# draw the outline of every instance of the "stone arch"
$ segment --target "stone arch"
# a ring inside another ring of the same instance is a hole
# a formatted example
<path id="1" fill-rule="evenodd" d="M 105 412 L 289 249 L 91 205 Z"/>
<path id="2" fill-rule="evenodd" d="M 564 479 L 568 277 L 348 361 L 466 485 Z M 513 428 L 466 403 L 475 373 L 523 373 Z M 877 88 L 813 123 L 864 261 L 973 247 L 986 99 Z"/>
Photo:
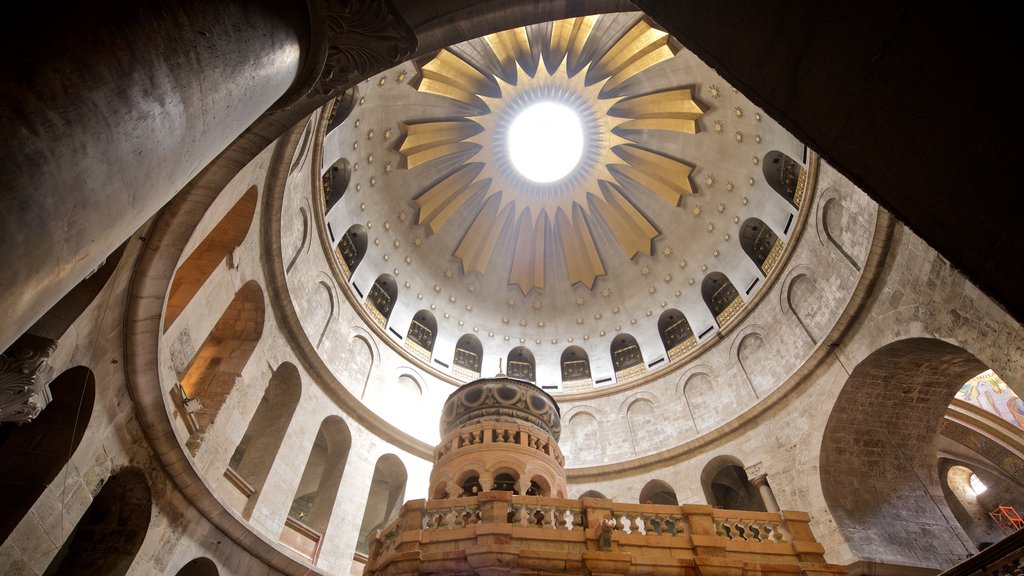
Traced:
<path id="1" fill-rule="evenodd" d="M 802 167 L 798 162 L 782 152 L 774 150 L 766 154 L 761 164 L 764 177 L 771 188 L 793 206 L 800 207 L 795 197 L 797 192 L 801 175 Z"/>
<path id="2" fill-rule="evenodd" d="M 152 498 L 149 485 L 143 471 L 130 465 L 109 477 L 77 523 L 74 529 L 46 570 L 45 574 L 82 575 L 103 574 L 113 576 L 126 575 L 146 536 L 152 512 Z"/>
<path id="3" fill-rule="evenodd" d="M 301 225 L 299 243 L 294 252 L 289 260 L 285 270 L 286 275 L 289 274 L 303 252 L 308 245 L 310 238 L 310 221 L 309 212 L 306 206 L 300 206 L 298 213 L 300 218 Z"/>
<path id="4" fill-rule="evenodd" d="M 700 475 L 701 484 L 707 503 L 713 507 L 737 510 L 759 511 L 766 512 L 766 506 L 757 488 L 750 483 L 743 463 L 736 457 L 729 455 L 718 455 L 711 459 L 705 466 Z"/>
<path id="5" fill-rule="evenodd" d="M 937 568 L 954 565 L 975 551 L 964 533 L 948 521 L 951 513 L 943 500 L 933 497 L 941 491 L 937 468 L 936 435 L 948 405 L 965 381 L 987 369 L 985 365 L 965 349 L 933 338 L 910 338 L 885 344 L 859 362 L 845 382 L 831 410 L 823 434 L 819 463 L 822 490 L 826 503 L 853 556 L 898 565 L 919 565 L 924 557 Z M 856 536 L 867 530 L 892 544 L 881 551 Z M 911 535 L 924 531 L 930 536 L 923 541 Z"/>
<path id="6" fill-rule="evenodd" d="M 720 328 L 733 319 L 741 306 L 743 301 L 738 291 L 725 274 L 716 271 L 708 274 L 702 282 L 701 291 L 704 302 L 714 317 Z"/>
<path id="7" fill-rule="evenodd" d="M 361 334 L 352 335 L 351 341 L 352 345 L 351 352 L 347 365 L 351 368 L 352 382 L 357 383 L 361 386 L 361 392 L 360 397 L 365 399 L 373 366 L 377 356 L 375 353 L 369 337 Z"/>
<path id="8" fill-rule="evenodd" d="M 625 413 L 634 454 L 638 456 L 655 451 L 653 449 L 664 443 L 664 433 L 654 399 L 643 393 L 639 393 L 627 400 L 628 404 L 625 409 Z"/>
<path id="9" fill-rule="evenodd" d="M 584 349 L 576 345 L 572 345 L 565 348 L 562 353 L 560 359 L 560 371 L 563 384 L 567 382 L 589 381 L 592 378 L 589 357 Z"/>
<path id="10" fill-rule="evenodd" d="M 360 264 L 366 253 L 368 245 L 368 234 L 366 228 L 359 224 L 354 224 L 344 233 L 338 245 L 338 250 L 342 264 L 342 269 L 346 278 L 350 278 Z"/>
<path id="11" fill-rule="evenodd" d="M 258 193 L 256 185 L 249 188 L 176 270 L 168 294 L 164 317 L 164 333 L 173 324 L 214 271 L 228 255 L 238 248 L 245 239 L 251 226 L 257 205 Z"/>
<path id="12" fill-rule="evenodd" d="M 783 311 L 792 313 L 804 332 L 813 344 L 817 344 L 828 332 L 827 302 L 811 271 L 810 266 L 800 265 L 790 270 L 781 290 Z"/>
<path id="13" fill-rule="evenodd" d="M 430 311 L 423 309 L 417 311 L 410 322 L 406 337 L 406 344 L 413 344 L 425 353 L 425 359 L 429 360 L 432 354 L 438 331 L 436 318 Z"/>
<path id="14" fill-rule="evenodd" d="M 326 213 L 329 213 L 332 209 L 342 198 L 347 191 L 351 180 L 352 170 L 352 166 L 350 162 L 347 158 L 342 158 L 337 161 L 323 174 L 322 179 L 324 197 Z"/>
<path id="15" fill-rule="evenodd" d="M 386 326 L 398 298 L 398 284 L 394 277 L 389 274 L 381 274 L 377 278 L 372 286 L 366 299 L 366 309 L 371 312 L 371 316 L 383 327 Z"/>
<path id="16" fill-rule="evenodd" d="M 467 333 L 460 337 L 456 344 L 454 356 L 453 360 L 454 372 L 470 378 L 479 378 L 481 371 L 483 352 L 482 344 L 479 339 L 475 335 Z"/>
<path id="17" fill-rule="evenodd" d="M 645 373 L 646 368 L 641 350 L 637 341 L 630 333 L 619 333 L 612 339 L 609 349 L 613 367 L 617 381 L 622 382 L 627 381 Z"/>
<path id="18" fill-rule="evenodd" d="M 567 423 L 569 442 L 574 466 L 579 466 L 603 462 L 603 441 L 598 420 L 590 411 L 580 411 L 568 416 Z"/>
<path id="19" fill-rule="evenodd" d="M 333 415 L 325 418 L 322 422 L 313 443 L 288 513 L 289 518 L 316 532 L 321 536 L 327 528 L 335 503 L 338 498 L 338 491 L 351 446 L 351 434 L 347 425 L 339 416 Z"/>
<path id="20" fill-rule="evenodd" d="M 943 496 L 954 517 L 975 546 L 980 548 L 1001 539 L 1003 535 L 993 522 L 988 512 L 1004 502 L 993 499 L 991 494 L 977 493 L 971 482 L 971 476 L 976 475 L 983 480 L 990 477 L 987 470 L 961 461 L 944 458 L 940 458 L 938 464 Z"/>
<path id="21" fill-rule="evenodd" d="M 50 484 L 55 480 L 79 446 L 91 419 L 95 395 L 95 378 L 91 370 L 81 365 L 64 371 L 49 384 L 52 400 L 33 421 L 21 424 L 7 422 L 0 424 L 0 510 L 0 543 L 6 540 Z"/>
<path id="22" fill-rule="evenodd" d="M 665 481 L 657 479 L 652 479 L 643 487 L 637 500 L 641 504 L 671 505 L 678 506 L 679 504 L 675 489 Z"/>
<path id="23" fill-rule="evenodd" d="M 752 325 L 744 327 L 736 336 L 733 341 L 731 356 L 735 358 L 755 398 L 761 398 L 771 391 L 775 383 L 773 375 L 768 367 L 772 365 L 772 351 L 764 336 L 767 332 L 763 326 Z"/>
<path id="24" fill-rule="evenodd" d="M 716 410 L 718 393 L 710 375 L 705 372 L 694 372 L 686 378 L 683 388 L 683 395 L 688 407 L 695 429 L 698 434 L 706 432 L 714 428 L 720 421 Z"/>
<path id="25" fill-rule="evenodd" d="M 739 240 L 741 248 L 765 276 L 770 272 L 782 249 L 782 241 L 774 231 L 764 222 L 760 218 L 752 217 L 744 221 L 739 232 Z"/>
<path id="26" fill-rule="evenodd" d="M 846 208 L 840 199 L 836 197 L 828 198 L 823 204 L 821 211 L 821 228 L 827 240 L 838 252 L 855 270 L 860 272 L 861 268 L 851 252 L 849 245 L 850 239 L 850 233 Z"/>
<path id="27" fill-rule="evenodd" d="M 178 374 L 185 412 L 195 421 L 194 430 L 189 442 L 189 449 L 194 455 L 201 441 L 200 436 L 212 425 L 261 338 L 265 319 L 264 293 L 256 281 L 249 281 L 239 289 L 186 369 Z M 190 407 L 194 401 L 200 404 L 199 410 L 192 411 Z"/>
<path id="28" fill-rule="evenodd" d="M 382 528 L 396 517 L 403 502 L 408 474 L 402 461 L 395 454 L 384 454 L 377 461 L 371 481 L 369 492 L 361 523 L 356 546 L 356 553 L 368 554 L 370 537 L 375 530 Z"/>
<path id="29" fill-rule="evenodd" d="M 336 298 L 331 285 L 327 280 L 321 280 L 317 282 L 316 292 L 320 295 L 319 300 L 323 301 L 323 307 L 325 314 L 318 314 L 318 316 L 325 316 L 322 321 L 322 327 L 319 332 L 315 347 L 319 349 L 325 338 L 329 328 L 335 316 L 336 310 Z"/>
<path id="30" fill-rule="evenodd" d="M 519 346 L 512 349 L 508 354 L 506 371 L 509 377 L 532 382 L 536 382 L 536 365 L 533 353 L 526 346 Z"/>
<path id="31" fill-rule="evenodd" d="M 189 561 L 176 572 L 174 576 L 219 576 L 219 572 L 215 563 L 207 557 L 199 557 Z"/>
<path id="32" fill-rule="evenodd" d="M 688 320 L 682 312 L 673 308 L 664 311 L 660 316 L 658 322 L 659 335 L 670 360 L 675 360 L 690 350 L 696 347 L 696 338 Z"/>
<path id="33" fill-rule="evenodd" d="M 301 396 L 302 384 L 298 370 L 292 363 L 284 362 L 275 370 L 270 379 L 259 404 L 229 462 L 229 472 L 245 483 L 239 487 L 247 499 L 246 505 L 240 511 L 246 519 L 251 515 L 256 496 L 262 489 L 288 430 Z"/>
<path id="34" fill-rule="evenodd" d="M 602 492 L 595 490 L 587 490 L 579 496 L 579 499 L 586 498 L 609 499 Z"/>

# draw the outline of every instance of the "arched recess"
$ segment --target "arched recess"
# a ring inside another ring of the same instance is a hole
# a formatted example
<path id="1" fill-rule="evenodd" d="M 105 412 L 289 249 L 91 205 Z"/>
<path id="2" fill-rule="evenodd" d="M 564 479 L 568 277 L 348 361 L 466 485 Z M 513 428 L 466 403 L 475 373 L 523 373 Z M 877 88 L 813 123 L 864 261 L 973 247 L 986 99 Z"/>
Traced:
<path id="1" fill-rule="evenodd" d="M 698 372 L 689 376 L 683 387 L 683 394 L 690 412 L 697 433 L 707 432 L 720 422 L 718 394 L 709 375 L 702 372 Z"/>
<path id="2" fill-rule="evenodd" d="M 603 451 L 602 438 L 597 419 L 594 415 L 588 412 L 578 412 L 568 418 L 569 443 L 571 451 L 572 465 L 578 466 L 603 462 Z"/>
<path id="3" fill-rule="evenodd" d="M 591 382 L 591 369 L 588 355 L 584 349 L 578 346 L 573 345 L 568 347 L 562 352 L 560 360 L 560 367 L 561 377 L 563 384 L 570 383 L 587 383 Z"/>
<path id="4" fill-rule="evenodd" d="M 912 338 L 892 342 L 873 352 L 854 367 L 833 406 L 823 434 L 819 464 L 823 494 L 838 529 L 854 558 L 869 558 L 877 562 L 898 565 L 922 565 L 944 569 L 955 564 L 976 550 L 961 529 L 949 522 L 951 513 L 942 498 L 937 466 L 936 435 L 949 403 L 965 381 L 985 370 L 986 366 L 966 350 L 936 339 Z M 859 536 L 871 532 L 871 543 Z M 929 534 L 925 540 L 915 534 Z"/>
<path id="5" fill-rule="evenodd" d="M 315 310 L 318 316 L 320 316 L 319 323 L 321 325 L 315 347 L 319 349 L 335 316 L 335 295 L 330 283 L 324 280 L 320 280 L 315 288 L 317 295 L 318 304 Z M 314 326 L 318 323 L 314 321 Z"/>
<path id="6" fill-rule="evenodd" d="M 0 542 L 4 542 L 64 467 L 79 445 L 90 422 L 95 396 L 95 377 L 90 369 L 80 366 L 67 369 L 49 384 L 52 400 L 34 421 L 22 424 L 0 423 L 0 511 Z"/>
<path id="7" fill-rule="evenodd" d="M 254 281 L 249 281 L 239 289 L 186 369 L 178 375 L 181 389 L 184 393 L 183 408 L 193 434 L 189 441 L 189 449 L 194 455 L 199 446 L 201 433 L 209 429 L 241 374 L 262 335 L 265 318 L 265 308 L 262 288 Z M 200 409 L 192 411 L 193 403 L 198 403 Z"/>
<path id="8" fill-rule="evenodd" d="M 398 298 L 398 286 L 396 280 L 390 274 L 381 274 L 376 280 L 372 286 L 367 297 L 365 304 L 366 309 L 370 312 L 370 316 L 382 327 L 386 326 L 391 313 Z"/>
<path id="9" fill-rule="evenodd" d="M 765 179 L 769 186 L 794 207 L 800 207 L 800 199 L 797 194 L 805 176 L 805 170 L 800 164 L 787 155 L 779 151 L 772 151 L 766 154 L 761 164 Z"/>
<path id="10" fill-rule="evenodd" d="M 845 207 L 840 199 L 834 197 L 828 199 L 822 208 L 822 225 L 826 238 L 843 257 L 855 270 L 860 271 L 861 269 L 852 252 L 852 235 L 856 232 L 856 228 L 852 222 Z"/>
<path id="11" fill-rule="evenodd" d="M 357 102 L 359 90 L 358 84 L 345 91 L 342 95 L 335 99 L 334 104 L 331 108 L 326 128 L 325 133 L 329 135 L 349 117 Z"/>
<path id="12" fill-rule="evenodd" d="M 751 217 L 744 221 L 739 233 L 739 240 L 741 248 L 766 277 L 773 268 L 783 250 L 783 243 L 773 230 L 760 219 L 755 217 Z"/>
<path id="13" fill-rule="evenodd" d="M 644 504 L 669 505 L 679 505 L 677 496 L 675 491 L 667 482 L 656 479 L 652 479 L 644 486 L 639 495 L 639 503 Z"/>
<path id="14" fill-rule="evenodd" d="M 828 332 L 826 307 L 828 303 L 814 278 L 807 272 L 797 272 L 788 283 L 784 283 L 785 289 L 785 304 L 794 315 L 808 337 L 815 344 Z"/>
<path id="15" fill-rule="evenodd" d="M 610 354 L 617 383 L 627 382 L 644 374 L 646 369 L 639 345 L 632 335 L 625 333 L 615 335 L 610 345 Z"/>
<path id="16" fill-rule="evenodd" d="M 428 362 L 431 358 L 437 334 L 437 321 L 433 314 L 427 310 L 418 310 L 411 321 L 405 340 L 405 347 L 424 360 Z"/>
<path id="17" fill-rule="evenodd" d="M 661 340 L 669 356 L 670 361 L 674 361 L 696 347 L 696 337 L 685 315 L 677 309 L 667 309 L 660 315 L 658 323 L 658 329 Z"/>
<path id="18" fill-rule="evenodd" d="M 652 452 L 664 442 L 661 420 L 658 416 L 654 402 L 650 399 L 642 397 L 632 400 L 626 409 L 626 417 L 634 454 L 638 456 Z"/>
<path id="19" fill-rule="evenodd" d="M 736 359 L 749 384 L 752 391 L 757 398 L 763 398 L 773 387 L 774 383 L 773 372 L 771 368 L 773 352 L 771 347 L 767 344 L 763 335 L 755 330 L 760 327 L 755 327 L 754 330 L 742 335 L 736 348 Z"/>
<path id="20" fill-rule="evenodd" d="M 361 388 L 360 395 L 361 398 L 366 398 L 369 381 L 374 362 L 375 355 L 369 337 L 358 333 L 351 338 L 351 353 L 348 359 L 347 365 L 351 371 L 351 382 L 358 383 Z"/>
<path id="21" fill-rule="evenodd" d="M 507 358 L 507 373 L 509 377 L 532 382 L 536 382 L 536 368 L 534 356 L 530 350 L 524 346 L 518 346 L 509 352 Z"/>
<path id="22" fill-rule="evenodd" d="M 398 457 L 393 454 L 385 454 L 378 459 L 374 471 L 356 545 L 356 553 L 368 554 L 370 537 L 376 529 L 382 528 L 396 517 L 404 498 L 407 479 L 407 472 L 405 466 Z"/>
<path id="23" fill-rule="evenodd" d="M 148 482 L 142 470 L 134 467 L 126 467 L 110 477 L 102 487 L 44 573 L 50 575 L 84 576 L 88 575 L 121 576 L 127 574 L 131 565 L 145 538 L 151 517 L 152 499 Z"/>
<path id="24" fill-rule="evenodd" d="M 293 417 L 301 395 L 301 377 L 295 365 L 286 362 L 281 364 L 273 373 L 258 406 L 229 462 L 227 474 L 232 483 L 241 491 L 247 502 L 240 512 L 248 519 L 255 502 L 254 496 L 261 491 L 282 444 Z"/>
<path id="25" fill-rule="evenodd" d="M 299 242 L 287 264 L 285 271 L 286 274 L 290 273 L 292 269 L 308 244 L 310 237 L 310 223 L 308 210 L 305 206 L 301 206 L 298 212 L 300 223 L 300 231 Z"/>
<path id="26" fill-rule="evenodd" d="M 326 213 L 329 213 L 335 205 L 339 202 L 346 192 L 350 183 L 352 170 L 352 166 L 348 159 L 342 158 L 337 161 L 323 174 L 322 181 Z"/>
<path id="27" fill-rule="evenodd" d="M 609 499 L 602 492 L 595 490 L 588 490 L 579 496 L 579 499 L 586 498 Z"/>
<path id="28" fill-rule="evenodd" d="M 368 235 L 366 230 L 361 224 L 355 224 L 348 229 L 342 237 L 340 241 L 337 250 L 342 264 L 342 270 L 346 279 L 350 278 L 360 263 L 366 253 L 368 244 Z"/>
<path id="29" fill-rule="evenodd" d="M 703 300 L 715 318 L 720 328 L 726 325 L 735 318 L 743 306 L 743 301 L 733 283 L 722 272 L 712 272 L 703 279 L 701 290 Z"/>
<path id="30" fill-rule="evenodd" d="M 482 358 L 483 354 L 482 345 L 479 339 L 475 336 L 471 334 L 465 334 L 459 338 L 456 344 L 453 362 L 453 372 L 463 377 L 472 379 L 479 378 L 481 374 Z"/>
<path id="31" fill-rule="evenodd" d="M 712 458 L 701 472 L 701 486 L 708 504 L 714 507 L 735 510 L 759 511 L 766 512 L 766 507 L 758 489 L 750 483 L 742 462 L 733 456 L 721 455 Z"/>
<path id="32" fill-rule="evenodd" d="M 322 421 L 312 446 L 291 504 L 281 542 L 311 557 L 327 527 L 338 495 L 338 491 L 351 446 L 351 434 L 345 422 L 338 416 L 332 415 Z M 315 531 L 312 535 L 307 530 Z"/>
<path id="33" fill-rule="evenodd" d="M 980 468 L 976 469 L 965 464 L 941 457 L 938 463 L 939 475 L 942 482 L 943 495 L 954 517 L 976 547 L 981 548 L 1001 539 L 1004 535 L 992 520 L 988 513 L 997 506 L 1004 503 L 999 497 L 993 495 L 989 485 L 995 483 L 988 479 L 987 471 Z M 972 476 L 976 479 L 973 483 Z"/>
<path id="34" fill-rule="evenodd" d="M 191 560 L 175 573 L 175 576 L 219 576 L 219 572 L 215 563 L 207 557 L 201 557 Z"/>
<path id="35" fill-rule="evenodd" d="M 244 241 L 251 226 L 257 203 L 258 195 L 256 186 L 251 186 L 219 222 L 176 270 L 168 294 L 163 327 L 165 332 L 174 322 L 217 267 L 230 254 Z"/>

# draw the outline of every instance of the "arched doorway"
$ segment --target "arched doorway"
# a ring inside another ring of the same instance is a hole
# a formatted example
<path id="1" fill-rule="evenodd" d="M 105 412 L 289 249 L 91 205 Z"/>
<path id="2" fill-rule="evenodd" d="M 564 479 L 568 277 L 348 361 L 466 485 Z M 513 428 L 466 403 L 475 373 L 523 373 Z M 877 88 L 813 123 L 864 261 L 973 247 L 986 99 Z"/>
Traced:
<path id="1" fill-rule="evenodd" d="M 208 558 L 201 557 L 191 560 L 175 573 L 175 576 L 219 576 L 219 572 L 215 563 Z"/>

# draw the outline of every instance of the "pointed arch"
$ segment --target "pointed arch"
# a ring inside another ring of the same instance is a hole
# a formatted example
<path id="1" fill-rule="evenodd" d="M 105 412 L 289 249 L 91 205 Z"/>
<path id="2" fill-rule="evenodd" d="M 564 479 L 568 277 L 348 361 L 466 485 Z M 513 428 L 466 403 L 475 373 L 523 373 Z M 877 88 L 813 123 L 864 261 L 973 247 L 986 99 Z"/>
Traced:
<path id="1" fill-rule="evenodd" d="M 194 250 L 176 270 L 168 294 L 163 326 L 164 332 L 173 324 L 214 271 L 228 255 L 238 248 L 245 239 L 251 227 L 257 204 L 258 196 L 256 185 L 249 188 Z"/>

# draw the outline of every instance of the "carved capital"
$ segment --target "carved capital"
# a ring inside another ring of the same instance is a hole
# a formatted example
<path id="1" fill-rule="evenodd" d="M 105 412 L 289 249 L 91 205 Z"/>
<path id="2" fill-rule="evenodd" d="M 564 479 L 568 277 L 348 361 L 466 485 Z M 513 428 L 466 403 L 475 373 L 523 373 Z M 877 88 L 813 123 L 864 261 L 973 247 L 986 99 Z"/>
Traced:
<path id="1" fill-rule="evenodd" d="M 46 362 L 56 348 L 57 342 L 50 339 L 25 333 L 4 354 L 0 355 L 0 422 L 27 422 L 36 417 L 50 400 L 48 384 L 55 370 Z"/>
<path id="2" fill-rule="evenodd" d="M 327 96 L 338 92 L 365 78 L 403 62 L 412 54 L 417 45 L 415 33 L 398 12 L 390 0 L 325 0 L 322 4 L 322 17 L 326 25 L 326 56 L 320 77 L 310 92 L 311 96 Z"/>
<path id="3" fill-rule="evenodd" d="M 762 462 L 758 462 L 749 466 L 744 469 L 750 483 L 755 486 L 759 486 L 763 484 L 767 484 L 767 475 Z"/>

